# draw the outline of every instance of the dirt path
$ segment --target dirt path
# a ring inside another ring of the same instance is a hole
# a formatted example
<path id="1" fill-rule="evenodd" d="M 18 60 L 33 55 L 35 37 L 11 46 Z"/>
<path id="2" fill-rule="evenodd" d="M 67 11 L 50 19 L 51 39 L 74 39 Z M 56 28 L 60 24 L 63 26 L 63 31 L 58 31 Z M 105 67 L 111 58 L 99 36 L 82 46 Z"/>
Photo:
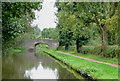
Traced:
<path id="1" fill-rule="evenodd" d="M 106 64 L 111 66 L 120 68 L 120 66 L 118 66 L 118 65 L 105 62 L 98 61 L 93 59 L 82 57 L 71 54 L 62 52 L 60 51 L 56 51 L 56 52 L 64 54 L 69 55 L 83 59 L 95 62 L 100 63 Z"/>

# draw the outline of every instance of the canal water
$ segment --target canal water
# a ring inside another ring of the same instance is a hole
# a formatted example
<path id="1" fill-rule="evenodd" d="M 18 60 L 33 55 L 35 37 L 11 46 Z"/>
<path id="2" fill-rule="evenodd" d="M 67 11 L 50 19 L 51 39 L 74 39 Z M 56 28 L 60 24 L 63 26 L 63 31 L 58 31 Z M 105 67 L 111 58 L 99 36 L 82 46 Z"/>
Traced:
<path id="1" fill-rule="evenodd" d="M 82 77 L 78 77 L 76 78 L 76 77 L 73 71 L 68 68 L 65 67 L 65 66 L 58 62 L 56 60 L 44 53 L 40 53 L 39 56 L 40 57 L 35 56 L 34 54 L 29 52 L 30 53 L 24 54 L 20 54 L 10 55 L 6 57 L 5 56 L 2 60 L 2 78 L 4 79 L 77 79 L 79 78 L 79 79 Z"/>

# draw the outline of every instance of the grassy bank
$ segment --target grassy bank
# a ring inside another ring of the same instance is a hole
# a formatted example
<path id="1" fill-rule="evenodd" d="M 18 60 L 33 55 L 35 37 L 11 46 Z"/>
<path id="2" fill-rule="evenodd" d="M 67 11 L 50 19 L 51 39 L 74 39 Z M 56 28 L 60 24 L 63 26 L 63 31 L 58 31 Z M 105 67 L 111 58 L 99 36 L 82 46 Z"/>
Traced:
<path id="1" fill-rule="evenodd" d="M 118 66 L 118 59 L 114 58 L 108 58 L 97 55 L 91 54 L 84 54 L 71 51 L 61 50 L 59 50 L 59 51 L 72 54 L 77 56 L 89 58 L 100 61 L 105 62 L 112 63 L 113 64 L 117 64 Z M 119 65 L 120 65 L 120 64 L 119 63 Z"/>
<path id="2" fill-rule="evenodd" d="M 52 55 L 61 60 L 62 60 L 67 64 L 78 71 L 80 71 L 89 75 L 93 78 L 96 79 L 118 79 L 118 68 L 103 64 L 90 61 L 82 59 L 68 55 L 67 55 L 53 51 L 47 50 L 45 49 L 44 51 Z"/>

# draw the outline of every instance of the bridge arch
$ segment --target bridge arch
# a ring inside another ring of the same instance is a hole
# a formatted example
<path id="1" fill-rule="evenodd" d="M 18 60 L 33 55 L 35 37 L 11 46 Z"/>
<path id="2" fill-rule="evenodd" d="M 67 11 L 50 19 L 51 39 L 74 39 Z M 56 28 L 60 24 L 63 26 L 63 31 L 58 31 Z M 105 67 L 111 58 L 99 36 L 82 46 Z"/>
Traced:
<path id="1" fill-rule="evenodd" d="M 46 43 L 39 42 L 35 44 L 35 47 L 40 44 L 45 44 L 49 46 L 50 46 L 50 45 Z"/>
<path id="2" fill-rule="evenodd" d="M 29 42 L 29 48 L 27 49 L 32 49 L 35 54 L 36 52 L 36 46 L 41 43 L 43 43 L 49 45 L 49 49 L 53 48 L 57 48 L 59 46 L 59 42 L 57 40 L 47 39 L 30 39 Z"/>

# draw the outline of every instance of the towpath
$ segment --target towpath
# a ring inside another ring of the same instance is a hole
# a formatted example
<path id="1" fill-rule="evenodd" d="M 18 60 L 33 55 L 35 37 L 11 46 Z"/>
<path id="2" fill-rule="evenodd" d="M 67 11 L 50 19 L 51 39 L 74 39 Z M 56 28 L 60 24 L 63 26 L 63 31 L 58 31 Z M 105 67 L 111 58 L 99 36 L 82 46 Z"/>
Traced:
<path id="1" fill-rule="evenodd" d="M 64 54 L 69 55 L 83 59 L 95 62 L 99 63 L 106 64 L 111 66 L 120 68 L 120 66 L 115 64 L 105 62 L 99 61 L 93 59 L 82 57 L 71 54 L 59 51 L 56 51 L 56 52 Z M 51 51 L 52 51 L 52 50 L 51 49 Z"/>

